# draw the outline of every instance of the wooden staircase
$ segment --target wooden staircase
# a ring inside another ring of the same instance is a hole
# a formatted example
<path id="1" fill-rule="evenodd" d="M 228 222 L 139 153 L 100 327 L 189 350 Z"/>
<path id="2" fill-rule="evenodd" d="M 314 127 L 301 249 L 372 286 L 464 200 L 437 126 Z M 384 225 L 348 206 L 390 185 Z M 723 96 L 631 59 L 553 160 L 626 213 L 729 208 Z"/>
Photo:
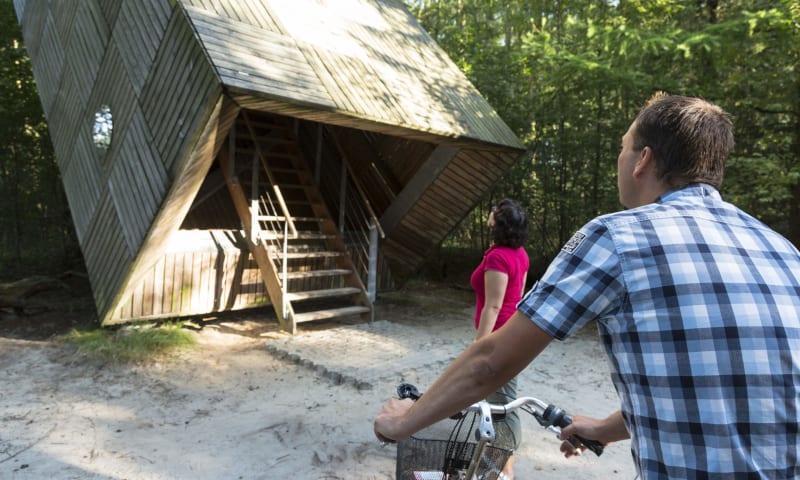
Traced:
<path id="1" fill-rule="evenodd" d="M 218 157 L 233 201 L 243 225 L 248 232 L 248 244 L 262 274 L 270 299 L 282 328 L 294 334 L 299 323 L 359 314 L 368 320 L 372 320 L 372 306 L 363 283 L 355 268 L 339 231 L 313 179 L 289 122 L 281 117 L 261 116 L 251 119 L 244 110 L 229 138 L 229 148 L 223 148 Z M 249 174 L 236 175 L 243 170 L 242 161 L 249 164 Z"/>

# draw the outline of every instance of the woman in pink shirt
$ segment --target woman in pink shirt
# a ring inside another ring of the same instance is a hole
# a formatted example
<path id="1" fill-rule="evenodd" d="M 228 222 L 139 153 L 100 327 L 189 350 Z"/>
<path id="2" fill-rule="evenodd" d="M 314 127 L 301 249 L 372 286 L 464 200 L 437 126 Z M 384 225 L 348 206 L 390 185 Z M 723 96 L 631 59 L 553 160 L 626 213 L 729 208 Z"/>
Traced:
<path id="1" fill-rule="evenodd" d="M 514 313 L 524 291 L 529 264 L 529 258 L 524 248 L 528 235 L 526 215 L 520 206 L 510 199 L 505 199 L 492 209 L 487 221 L 492 241 L 481 262 L 471 276 L 471 284 L 476 293 L 476 302 L 475 325 L 477 331 L 476 340 L 500 328 Z M 516 397 L 516 377 L 487 399 L 491 402 L 504 403 Z M 510 447 L 518 450 L 521 439 L 521 427 L 518 415 L 515 412 L 506 416 L 506 421 L 513 435 Z M 500 476 L 500 480 L 513 479 L 513 463 L 514 459 L 513 454 L 509 459 Z"/>

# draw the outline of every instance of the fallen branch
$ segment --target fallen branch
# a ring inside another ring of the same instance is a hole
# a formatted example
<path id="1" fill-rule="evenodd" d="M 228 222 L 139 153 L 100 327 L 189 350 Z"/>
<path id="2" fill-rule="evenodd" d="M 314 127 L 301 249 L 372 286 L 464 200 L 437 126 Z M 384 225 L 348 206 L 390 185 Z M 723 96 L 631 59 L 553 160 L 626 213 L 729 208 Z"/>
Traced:
<path id="1" fill-rule="evenodd" d="M 66 283 L 58 279 L 45 276 L 32 276 L 15 282 L 7 283 L 0 283 L 0 309 L 12 309 L 18 315 L 22 315 L 26 309 L 35 308 L 35 309 L 48 308 L 47 304 L 33 300 L 30 298 L 42 292 L 54 290 L 70 290 Z"/>

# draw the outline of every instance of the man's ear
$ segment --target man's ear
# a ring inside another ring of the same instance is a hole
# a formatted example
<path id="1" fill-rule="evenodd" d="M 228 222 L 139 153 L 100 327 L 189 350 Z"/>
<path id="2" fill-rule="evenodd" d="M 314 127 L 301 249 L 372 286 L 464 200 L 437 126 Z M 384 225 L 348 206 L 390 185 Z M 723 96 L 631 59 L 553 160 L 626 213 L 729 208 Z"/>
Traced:
<path id="1" fill-rule="evenodd" d="M 653 151 L 649 146 L 645 146 L 641 151 L 640 156 L 635 165 L 633 172 L 633 176 L 637 178 L 655 166 L 655 163 Z"/>

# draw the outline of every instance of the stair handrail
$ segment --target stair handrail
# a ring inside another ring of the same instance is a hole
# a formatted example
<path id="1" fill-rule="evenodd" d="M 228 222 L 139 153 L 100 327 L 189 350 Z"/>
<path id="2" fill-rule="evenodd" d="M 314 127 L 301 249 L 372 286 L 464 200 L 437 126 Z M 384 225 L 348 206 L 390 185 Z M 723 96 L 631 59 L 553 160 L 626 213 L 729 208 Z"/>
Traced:
<path id="1" fill-rule="evenodd" d="M 270 224 L 268 229 L 274 232 L 282 232 L 282 235 L 276 235 L 274 238 L 266 239 L 265 242 L 271 245 L 275 252 L 280 251 L 280 255 L 275 256 L 281 260 L 281 274 L 283 275 L 278 277 L 284 299 L 287 293 L 288 237 L 288 233 L 289 225 L 285 218 L 279 215 L 274 202 L 268 194 L 267 196 L 261 196 L 257 204 L 257 215 Z M 284 300 L 284 311 L 288 306 L 288 302 Z"/>
<path id="2" fill-rule="evenodd" d="M 242 115 L 251 137 L 254 143 L 258 157 L 263 168 L 274 191 L 285 220 L 292 233 L 293 238 L 297 238 L 298 234 L 297 230 L 281 192 L 280 188 L 275 179 L 267 163 L 262 151 L 258 140 L 253 129 L 248 116 L 246 110 L 242 110 Z"/>
<path id="3" fill-rule="evenodd" d="M 282 275 L 281 284 L 283 300 L 283 312 L 285 318 L 288 313 L 288 302 L 286 299 L 288 291 L 288 257 L 288 222 L 284 222 L 284 230 L 282 250 Z"/>
<path id="4" fill-rule="evenodd" d="M 367 209 L 371 219 L 382 239 L 386 239 L 386 236 L 375 213 L 357 176 L 353 173 L 345 151 L 341 146 L 335 133 L 330 128 L 326 127 L 325 130 L 331 135 L 333 142 L 347 169 L 349 176 Z"/>

